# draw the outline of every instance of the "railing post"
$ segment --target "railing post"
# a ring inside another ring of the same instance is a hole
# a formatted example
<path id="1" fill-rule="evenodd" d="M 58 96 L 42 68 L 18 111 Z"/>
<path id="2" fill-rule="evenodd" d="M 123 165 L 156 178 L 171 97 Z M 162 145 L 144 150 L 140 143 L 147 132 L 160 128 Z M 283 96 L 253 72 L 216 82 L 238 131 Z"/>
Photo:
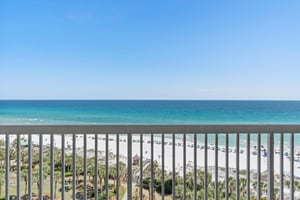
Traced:
<path id="1" fill-rule="evenodd" d="M 183 199 L 186 199 L 186 133 L 184 133 L 183 136 Z"/>
<path id="2" fill-rule="evenodd" d="M 61 198 L 64 200 L 65 198 L 65 136 L 64 132 L 61 136 L 61 145 L 62 151 L 61 149 L 62 155 L 61 154 L 62 158 L 62 167 L 61 182 L 62 189 L 61 192 Z"/>
<path id="3" fill-rule="evenodd" d="M 106 147 L 105 154 L 105 191 L 106 199 L 108 200 L 109 198 L 109 157 L 108 159 L 109 153 L 109 136 L 106 132 L 105 137 L 105 144 L 106 142 L 105 149 Z"/>
<path id="4" fill-rule="evenodd" d="M 261 184 L 260 186 L 261 180 L 261 133 L 258 133 L 257 138 L 257 200 L 260 200 L 261 198 Z"/>
<path id="5" fill-rule="evenodd" d="M 175 200 L 175 191 L 176 179 L 176 175 L 175 160 L 176 162 L 175 158 L 176 160 L 175 144 L 175 135 L 173 132 L 172 137 L 172 158 L 173 156 L 172 161 L 172 200 Z"/>
<path id="6" fill-rule="evenodd" d="M 208 146 L 207 143 L 208 145 L 207 133 L 205 133 L 204 138 L 204 200 L 207 200 L 208 198 L 208 157 L 207 152 L 208 154 L 207 150 Z"/>
<path id="7" fill-rule="evenodd" d="M 240 184 L 239 171 L 240 165 L 239 167 L 240 157 L 240 133 L 237 133 L 236 136 L 236 200 L 239 200 L 240 198 Z"/>
<path id="8" fill-rule="evenodd" d="M 149 190 L 150 188 L 150 195 L 151 193 L 150 200 L 154 200 L 154 144 L 153 133 L 151 133 L 151 150 L 150 148 L 151 154 L 151 182 Z"/>
<path id="9" fill-rule="evenodd" d="M 20 134 L 17 134 L 17 200 L 20 200 L 21 198 L 21 153 Z"/>
<path id="10" fill-rule="evenodd" d="M 76 134 L 73 134 L 72 139 L 72 160 L 73 158 L 72 163 L 72 177 L 73 175 L 72 180 L 72 199 L 75 200 L 76 198 L 76 184 L 77 186 L 76 181 L 77 183 L 76 176 Z"/>
<path id="11" fill-rule="evenodd" d="M 29 134 L 28 137 L 28 164 L 29 162 L 28 167 L 28 189 L 29 197 L 28 195 L 29 200 L 33 199 L 32 198 L 32 134 Z"/>
<path id="12" fill-rule="evenodd" d="M 280 133 L 280 200 L 284 200 L 284 133 Z"/>
<path id="13" fill-rule="evenodd" d="M 87 199 L 87 134 L 84 134 L 83 149 L 83 166 L 84 164 L 83 168 L 84 188 L 84 195 L 83 193 L 84 199 Z"/>
<path id="14" fill-rule="evenodd" d="M 290 199 L 293 200 L 294 200 L 294 133 L 291 133 L 290 140 Z"/>
<path id="15" fill-rule="evenodd" d="M 194 185 L 193 184 L 194 193 L 194 200 L 197 200 L 197 133 L 194 133 L 194 142 L 193 140 L 194 144 L 194 181 L 193 179 Z"/>
<path id="16" fill-rule="evenodd" d="M 217 200 L 218 200 L 218 185 L 219 187 L 218 178 L 218 134 L 220 133 L 215 133 L 215 181 L 214 196 L 215 194 L 214 199 Z"/>
<path id="17" fill-rule="evenodd" d="M 95 184 L 94 182 L 95 186 L 95 200 L 98 200 L 98 134 L 96 133 L 94 137 L 95 137 L 95 165 L 94 163 L 95 167 Z"/>
<path id="18" fill-rule="evenodd" d="M 54 194 L 55 194 L 54 189 L 54 166 L 55 168 L 54 163 L 54 134 L 52 134 L 54 133 L 50 134 L 50 162 L 51 160 L 50 169 L 50 193 L 51 195 L 50 199 L 53 200 L 55 199 Z"/>
<path id="19" fill-rule="evenodd" d="M 274 198 L 274 133 L 269 133 L 268 136 L 268 152 L 267 156 L 268 156 L 267 162 L 268 174 L 268 198 L 269 200 L 273 200 Z"/>
<path id="20" fill-rule="evenodd" d="M 229 146 L 229 136 L 227 132 L 225 135 L 225 150 L 226 148 L 225 157 L 225 199 L 228 199 L 229 195 L 229 148 L 228 150 Z"/>
<path id="21" fill-rule="evenodd" d="M 117 183 L 116 188 L 116 200 L 119 200 L 119 192 L 120 180 L 119 173 L 120 175 L 119 159 L 119 134 L 117 134 L 116 137 L 116 174 L 117 178 L 116 185 Z"/>
<path id="22" fill-rule="evenodd" d="M 132 199 L 132 135 L 130 134 L 128 134 L 128 141 L 127 139 L 128 151 L 127 159 L 128 165 L 128 170 L 127 174 L 128 172 L 127 188 L 127 199 L 130 200 Z"/>
<path id="23" fill-rule="evenodd" d="M 143 136 L 144 135 L 140 134 L 140 178 L 139 176 L 140 181 L 139 179 L 140 185 L 140 189 L 139 193 L 140 197 L 141 200 L 143 199 Z"/>
<path id="24" fill-rule="evenodd" d="M 162 144 L 162 177 L 161 188 L 162 200 L 164 200 L 165 192 L 165 179 L 164 175 L 165 177 L 164 171 L 165 167 L 165 163 L 164 158 L 165 160 L 165 154 L 164 156 L 165 152 L 165 146 L 164 142 L 165 144 L 164 134 L 162 134 L 162 140 L 161 138 Z"/>
<path id="25" fill-rule="evenodd" d="M 246 150 L 247 148 L 247 159 L 246 157 L 247 161 L 247 168 L 246 166 L 247 173 L 246 175 L 247 179 L 246 177 L 247 181 L 246 184 L 247 192 L 246 197 L 247 195 L 247 200 L 250 200 L 250 192 L 251 194 L 250 185 L 251 182 L 250 177 L 250 151 L 251 151 L 250 148 L 250 133 L 247 133 L 247 142 L 246 140 L 247 145 Z"/>
<path id="26" fill-rule="evenodd" d="M 43 181 L 43 136 L 44 135 L 40 134 L 39 139 L 39 199 L 43 199 L 43 184 L 44 186 Z"/>
<path id="27" fill-rule="evenodd" d="M 10 150 L 9 145 L 10 141 L 9 139 L 10 135 L 8 134 L 6 134 L 5 149 L 5 168 L 6 172 L 5 176 L 6 174 L 5 180 L 6 178 L 5 183 L 6 183 L 5 186 L 6 186 L 5 189 L 5 193 L 7 198 L 9 198 L 10 194 L 10 180 L 9 182 L 10 178 Z"/>

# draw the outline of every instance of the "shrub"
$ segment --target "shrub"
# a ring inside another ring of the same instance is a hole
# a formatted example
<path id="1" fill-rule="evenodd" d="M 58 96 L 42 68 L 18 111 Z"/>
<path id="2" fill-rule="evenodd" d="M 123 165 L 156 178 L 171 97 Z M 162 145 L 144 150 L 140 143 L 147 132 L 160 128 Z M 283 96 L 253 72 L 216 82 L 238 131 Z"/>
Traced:
<path id="1" fill-rule="evenodd" d="M 65 172 L 65 177 L 71 177 L 73 175 L 72 172 Z"/>

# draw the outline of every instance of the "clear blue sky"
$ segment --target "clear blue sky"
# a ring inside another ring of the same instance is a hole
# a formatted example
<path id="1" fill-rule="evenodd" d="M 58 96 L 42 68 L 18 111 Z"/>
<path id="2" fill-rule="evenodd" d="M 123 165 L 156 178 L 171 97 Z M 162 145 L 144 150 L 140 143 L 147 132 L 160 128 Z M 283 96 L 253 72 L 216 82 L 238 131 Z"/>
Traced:
<path id="1" fill-rule="evenodd" d="M 255 0 L 243 1 L 205 1 L 168 0 L 158 1 L 150 0 L 122 1 L 100 0 L 40 1 L 22 0 L 18 1 L 7 0 L 0 2 L 0 99 L 300 99 L 300 1 Z"/>

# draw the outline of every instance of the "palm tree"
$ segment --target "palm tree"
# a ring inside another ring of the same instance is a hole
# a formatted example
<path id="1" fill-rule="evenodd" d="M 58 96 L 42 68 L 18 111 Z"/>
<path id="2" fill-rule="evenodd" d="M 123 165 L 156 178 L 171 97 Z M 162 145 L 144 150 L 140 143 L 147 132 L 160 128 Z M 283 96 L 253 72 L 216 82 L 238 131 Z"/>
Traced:
<path id="1" fill-rule="evenodd" d="M 61 157 L 62 153 L 61 149 L 55 149 L 54 154 L 54 166 L 57 168 L 61 168 L 62 166 L 62 161 L 61 163 L 62 159 L 62 155 Z"/>
<path id="2" fill-rule="evenodd" d="M 176 183 L 175 192 L 175 199 L 183 199 L 183 185 L 182 184 L 178 185 Z"/>
<path id="3" fill-rule="evenodd" d="M 228 182 L 229 186 L 229 190 L 230 196 L 234 196 L 235 194 L 236 185 L 236 181 L 233 177 L 229 177 L 229 184 Z"/>
<path id="4" fill-rule="evenodd" d="M 38 191 L 38 193 L 40 193 L 39 189 L 41 188 L 39 188 L 40 184 L 39 173 L 38 168 L 34 168 L 32 174 L 33 182 L 36 183 Z M 43 178 L 46 179 L 50 172 L 50 167 L 46 165 L 44 165 L 43 168 Z"/>
<path id="5" fill-rule="evenodd" d="M 0 169 L 0 196 L 2 193 L 2 186 L 4 185 L 5 181 L 4 182 L 5 178 L 5 170 L 4 169 Z"/>
<path id="6" fill-rule="evenodd" d="M 34 165 L 39 163 L 39 152 L 37 150 L 33 150 L 35 151 L 32 151 L 32 164 Z"/>
<path id="7" fill-rule="evenodd" d="M 204 191 L 202 188 L 201 190 L 197 190 L 197 199 L 203 199 L 204 195 Z"/>
<path id="8" fill-rule="evenodd" d="M 197 184 L 201 185 L 200 186 L 200 188 L 204 188 L 204 180 L 205 172 L 201 170 L 198 170 L 197 173 Z M 212 178 L 211 174 L 207 174 L 207 185 L 213 184 L 212 183 Z"/>
<path id="9" fill-rule="evenodd" d="M 58 183 L 61 179 L 61 171 L 55 171 L 54 174 L 54 183 L 55 187 L 54 194 L 54 199 L 56 199 L 57 189 L 57 185 Z M 65 188 L 62 188 L 62 190 L 65 190 Z"/>
<path id="10" fill-rule="evenodd" d="M 1 167 L 4 166 L 5 156 L 5 150 L 2 146 L 1 148 L 2 144 L 1 146 L 2 140 L 0 140 L 0 165 Z"/>
<path id="11" fill-rule="evenodd" d="M 90 158 L 89 160 L 88 158 L 87 167 L 87 172 L 88 178 L 89 180 L 93 179 L 93 181 L 95 180 L 95 176 L 96 176 L 94 172 L 95 172 L 95 165 L 94 158 Z"/>
<path id="12" fill-rule="evenodd" d="M 37 184 L 38 194 L 40 192 L 39 189 L 39 171 L 35 169 L 32 171 L 32 179 L 33 183 L 36 183 Z"/>
<path id="13" fill-rule="evenodd" d="M 295 181 L 295 188 L 296 190 L 300 190 L 300 182 L 299 181 Z"/>
<path id="14" fill-rule="evenodd" d="M 16 148 L 11 148 L 10 151 L 10 162 L 12 160 L 16 160 L 17 157 L 16 154 L 17 156 L 16 152 Z M 11 164 L 10 165 L 11 167 Z"/>
<path id="15" fill-rule="evenodd" d="M 162 174 L 162 171 L 160 167 L 159 166 L 158 162 L 155 160 L 153 164 L 154 177 L 158 179 L 160 179 Z"/>
<path id="16" fill-rule="evenodd" d="M 80 184 L 79 183 L 79 178 L 81 174 L 82 174 L 84 169 L 83 168 L 83 158 L 79 156 L 76 156 L 76 185 Z"/>
<path id="17" fill-rule="evenodd" d="M 240 192 L 241 196 L 246 196 L 246 191 L 247 193 L 246 188 L 247 180 L 244 178 L 240 178 Z"/>
<path id="18" fill-rule="evenodd" d="M 285 183 L 285 184 L 289 189 L 290 185 L 290 180 L 286 180 Z"/>
<path id="19" fill-rule="evenodd" d="M 126 164 L 122 162 L 120 162 L 119 165 L 119 173 L 120 179 L 119 183 L 120 185 L 118 186 L 122 186 L 121 185 L 122 180 L 123 182 L 127 181 L 125 180 L 127 176 L 127 171 Z"/>
<path id="20" fill-rule="evenodd" d="M 28 163 L 28 151 L 27 151 L 23 149 L 22 151 L 21 149 L 21 161 L 24 165 L 24 163 Z"/>
<path id="21" fill-rule="evenodd" d="M 276 200 L 280 198 L 280 193 L 279 190 L 280 192 L 279 188 L 274 188 L 274 197 Z"/>
<path id="22" fill-rule="evenodd" d="M 66 155 L 65 158 L 65 166 L 66 172 L 67 172 L 71 171 L 73 162 L 73 159 L 71 155 Z"/>
<path id="23" fill-rule="evenodd" d="M 186 198 L 189 199 L 193 199 L 193 194 L 194 196 L 193 191 L 194 190 L 188 190 L 186 194 Z"/>
<path id="24" fill-rule="evenodd" d="M 98 168 L 99 166 L 98 171 L 98 178 L 100 182 L 99 187 L 100 185 L 100 190 L 102 193 L 102 184 L 103 180 L 105 177 L 105 166 L 103 165 L 99 165 Z"/>
<path id="25" fill-rule="evenodd" d="M 113 179 L 114 185 L 116 185 L 116 179 L 118 178 L 117 175 L 117 170 L 115 165 L 113 166 L 111 166 L 109 172 L 109 177 Z"/>
<path id="26" fill-rule="evenodd" d="M 21 178 L 24 180 L 25 184 L 25 188 L 24 193 L 26 194 L 27 193 L 28 179 L 28 169 L 26 168 L 22 170 L 21 174 Z"/>
<path id="27" fill-rule="evenodd" d="M 193 190 L 194 182 L 194 173 L 190 172 L 186 175 L 186 185 L 188 189 Z"/>

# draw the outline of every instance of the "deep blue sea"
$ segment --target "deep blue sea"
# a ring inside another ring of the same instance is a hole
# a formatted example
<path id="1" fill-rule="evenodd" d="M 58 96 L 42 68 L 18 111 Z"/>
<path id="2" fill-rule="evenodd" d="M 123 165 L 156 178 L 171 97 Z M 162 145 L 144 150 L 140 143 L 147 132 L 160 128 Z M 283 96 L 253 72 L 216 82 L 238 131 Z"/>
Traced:
<path id="1" fill-rule="evenodd" d="M 24 100 L 20 101 L 12 100 L 0 100 L 0 125 L 57 125 L 86 124 L 300 124 L 300 101 L 165 101 L 159 100 L 155 101 L 135 100 L 42 100 Z M 295 142 L 300 144 L 300 138 L 298 134 L 295 138 Z M 224 141 L 220 135 L 220 142 Z M 213 143 L 213 138 L 208 139 Z M 252 141 L 256 140 L 254 135 Z M 231 139 L 230 143 L 235 144 Z M 286 139 L 288 145 L 288 135 Z M 280 142 L 277 139 L 275 143 Z"/>

